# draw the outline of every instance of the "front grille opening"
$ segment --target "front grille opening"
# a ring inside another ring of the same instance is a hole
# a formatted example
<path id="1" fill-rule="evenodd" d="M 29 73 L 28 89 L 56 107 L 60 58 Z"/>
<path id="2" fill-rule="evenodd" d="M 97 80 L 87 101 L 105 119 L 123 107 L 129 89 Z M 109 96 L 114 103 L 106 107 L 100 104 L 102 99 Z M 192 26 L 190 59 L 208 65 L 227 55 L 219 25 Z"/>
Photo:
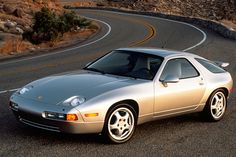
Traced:
<path id="1" fill-rule="evenodd" d="M 41 129 L 50 131 L 59 132 L 60 132 L 59 127 L 51 126 L 38 123 L 27 120 L 23 118 L 19 117 L 19 121 L 27 125 Z"/>

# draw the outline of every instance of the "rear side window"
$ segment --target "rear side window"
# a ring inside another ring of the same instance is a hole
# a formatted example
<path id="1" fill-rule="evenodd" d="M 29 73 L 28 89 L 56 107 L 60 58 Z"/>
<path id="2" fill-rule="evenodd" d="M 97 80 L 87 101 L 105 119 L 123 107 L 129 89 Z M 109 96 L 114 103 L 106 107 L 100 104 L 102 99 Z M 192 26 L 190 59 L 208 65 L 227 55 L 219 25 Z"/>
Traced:
<path id="1" fill-rule="evenodd" d="M 225 71 L 225 70 L 221 68 L 213 62 L 206 60 L 198 58 L 195 58 L 195 60 L 196 60 L 207 69 L 211 72 L 214 73 L 224 73 Z"/>
<path id="2" fill-rule="evenodd" d="M 179 77 L 181 79 L 191 78 L 199 76 L 199 74 L 198 72 L 188 60 L 184 58 L 176 58 L 178 59 L 173 59 L 168 61 L 166 64 L 162 74 L 160 78 L 161 82 L 162 81 L 169 75 L 173 75 Z"/>

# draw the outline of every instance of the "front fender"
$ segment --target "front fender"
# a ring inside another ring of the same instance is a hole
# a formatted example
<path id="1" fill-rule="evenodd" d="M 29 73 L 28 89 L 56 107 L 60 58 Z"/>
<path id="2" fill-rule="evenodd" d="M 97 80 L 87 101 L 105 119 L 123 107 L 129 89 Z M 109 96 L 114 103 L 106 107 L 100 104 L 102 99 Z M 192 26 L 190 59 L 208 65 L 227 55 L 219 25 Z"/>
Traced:
<path id="1" fill-rule="evenodd" d="M 145 115 L 153 114 L 154 104 L 154 89 L 153 82 L 150 81 L 142 84 L 125 87 L 107 92 L 93 98 L 89 100 L 83 104 L 76 107 L 77 110 L 81 113 L 83 118 L 85 122 L 92 122 L 97 121 L 104 122 L 105 120 L 106 115 L 111 106 L 117 103 L 118 102 L 126 100 L 132 100 L 136 102 L 137 102 L 139 109 L 139 115 L 137 116 L 141 117 Z M 98 113 L 98 116 L 90 117 L 86 117 L 85 115 L 89 113 Z"/>

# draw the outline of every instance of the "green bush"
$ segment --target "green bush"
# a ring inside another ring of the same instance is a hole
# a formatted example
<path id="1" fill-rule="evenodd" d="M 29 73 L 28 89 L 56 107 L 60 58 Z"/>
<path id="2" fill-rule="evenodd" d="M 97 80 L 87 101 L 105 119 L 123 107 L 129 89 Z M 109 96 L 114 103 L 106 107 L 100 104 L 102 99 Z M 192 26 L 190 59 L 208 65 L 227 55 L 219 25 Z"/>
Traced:
<path id="1" fill-rule="evenodd" d="M 71 11 L 67 11 L 62 14 L 63 15 L 58 15 L 54 12 L 50 11 L 49 9 L 45 7 L 41 9 L 41 11 L 35 13 L 34 18 L 33 30 L 29 32 L 25 32 L 23 35 L 23 38 L 28 40 L 35 44 L 39 44 L 43 42 L 52 41 L 58 38 L 58 36 L 63 36 L 64 33 L 67 32 L 71 31 L 77 27 L 84 27 L 88 26 L 92 23 L 91 22 L 84 18 L 78 16 L 75 12 Z"/>

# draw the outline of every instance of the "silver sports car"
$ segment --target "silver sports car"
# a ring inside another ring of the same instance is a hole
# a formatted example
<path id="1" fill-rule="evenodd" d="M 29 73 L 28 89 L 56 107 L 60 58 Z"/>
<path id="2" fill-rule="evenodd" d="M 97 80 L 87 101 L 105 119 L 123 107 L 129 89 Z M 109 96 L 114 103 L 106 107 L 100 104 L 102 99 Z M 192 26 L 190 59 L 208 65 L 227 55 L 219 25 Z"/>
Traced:
<path id="1" fill-rule="evenodd" d="M 213 62 L 196 55 L 188 53 L 157 49 L 141 48 L 123 48 L 115 50 L 88 64 L 83 70 L 61 75 L 55 75 L 40 79 L 30 83 L 14 93 L 10 99 L 10 107 L 19 121 L 31 126 L 51 131 L 73 133 L 100 133 L 110 141 L 116 143 L 122 143 L 128 141 L 134 133 L 136 125 L 157 119 L 180 115 L 188 113 L 198 112 L 202 112 L 207 119 L 213 121 L 218 121 L 222 118 L 226 111 L 227 99 L 231 93 L 233 82 L 230 74 L 223 69 L 229 64 L 221 62 Z"/>

